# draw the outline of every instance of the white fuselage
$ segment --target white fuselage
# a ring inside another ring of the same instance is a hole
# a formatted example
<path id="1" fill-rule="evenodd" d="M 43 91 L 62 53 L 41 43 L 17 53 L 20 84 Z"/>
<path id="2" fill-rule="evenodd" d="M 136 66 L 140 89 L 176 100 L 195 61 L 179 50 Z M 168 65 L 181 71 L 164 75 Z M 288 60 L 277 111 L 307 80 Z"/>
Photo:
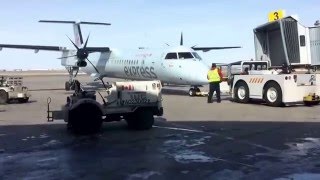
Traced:
<path id="1" fill-rule="evenodd" d="M 182 85 L 204 85 L 208 83 L 207 74 L 209 68 L 200 58 L 174 59 L 167 59 L 165 58 L 168 52 L 158 53 L 154 51 L 146 49 L 132 50 L 125 50 L 121 51 L 116 49 L 111 49 L 111 51 L 107 53 L 94 53 L 90 54 L 89 59 L 97 68 L 100 74 L 100 77 L 106 77 L 136 80 L 159 80 L 163 83 L 177 84 Z M 98 74 L 92 65 L 88 64 L 87 66 L 80 69 L 89 75 L 98 77 Z M 175 49 L 177 54 L 181 51 L 189 53 L 195 53 L 189 49 L 182 47 Z"/>

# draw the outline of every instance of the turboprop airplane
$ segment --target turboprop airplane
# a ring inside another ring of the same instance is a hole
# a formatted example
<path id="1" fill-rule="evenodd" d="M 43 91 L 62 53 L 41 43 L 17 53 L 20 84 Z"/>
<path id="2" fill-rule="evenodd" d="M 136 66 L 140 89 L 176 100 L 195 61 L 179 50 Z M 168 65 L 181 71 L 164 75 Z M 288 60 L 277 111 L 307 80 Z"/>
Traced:
<path id="1" fill-rule="evenodd" d="M 67 49 L 66 47 L 54 46 L 24 45 L 0 44 L 0 48 L 33 49 L 36 54 L 39 50 L 56 51 L 62 52 L 61 62 L 61 66 L 65 66 L 70 76 L 69 81 L 65 82 L 65 90 L 73 89 L 73 83 L 79 69 L 92 77 L 96 80 L 106 77 L 136 80 L 159 80 L 163 83 L 182 85 L 190 85 L 189 95 L 193 96 L 200 91 L 199 87 L 208 83 L 207 76 L 207 72 L 209 68 L 203 61 L 196 51 L 200 50 L 206 52 L 213 50 L 236 48 L 241 48 L 240 46 L 226 47 L 187 47 L 183 45 L 183 35 L 181 34 L 180 46 L 172 47 L 168 47 L 159 51 L 158 49 L 138 48 L 129 50 L 127 49 L 120 50 L 120 49 L 105 47 L 87 47 L 89 35 L 84 43 L 83 39 L 80 24 L 99 25 L 112 25 L 109 23 L 87 22 L 44 20 L 38 22 L 53 23 L 62 23 L 73 24 L 75 43 L 68 37 L 76 49 Z M 87 66 L 88 61 L 92 66 Z"/>

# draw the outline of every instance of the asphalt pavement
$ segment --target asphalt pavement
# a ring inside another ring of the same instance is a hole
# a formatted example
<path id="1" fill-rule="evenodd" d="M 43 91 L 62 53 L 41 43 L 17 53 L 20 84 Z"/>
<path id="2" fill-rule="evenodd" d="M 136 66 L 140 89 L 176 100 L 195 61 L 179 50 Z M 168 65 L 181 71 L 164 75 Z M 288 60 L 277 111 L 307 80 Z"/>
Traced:
<path id="1" fill-rule="evenodd" d="M 102 129 L 98 134 L 87 136 L 77 136 L 68 131 L 64 122 L 59 121 L 51 123 L 46 122 L 47 96 L 52 98 L 51 109 L 58 109 L 65 102 L 65 98 L 71 93 L 63 91 L 64 81 L 68 78 L 63 76 L 25 77 L 25 82 L 31 91 L 32 95 L 29 103 L 23 104 L 13 103 L 0 106 L 0 178 L 5 179 L 291 179 L 320 179 L 320 170 L 319 155 L 320 151 L 319 106 L 307 107 L 299 105 L 282 108 L 269 107 L 260 102 L 254 102 L 250 104 L 239 104 L 229 101 L 230 97 L 224 94 L 222 103 L 206 104 L 206 97 L 189 97 L 187 93 L 188 87 L 164 87 L 163 100 L 164 116 L 156 118 L 156 122 L 152 130 L 142 131 L 129 130 L 125 122 L 105 123 Z M 90 82 L 89 78 L 82 76 L 81 81 L 89 87 L 100 84 Z"/>

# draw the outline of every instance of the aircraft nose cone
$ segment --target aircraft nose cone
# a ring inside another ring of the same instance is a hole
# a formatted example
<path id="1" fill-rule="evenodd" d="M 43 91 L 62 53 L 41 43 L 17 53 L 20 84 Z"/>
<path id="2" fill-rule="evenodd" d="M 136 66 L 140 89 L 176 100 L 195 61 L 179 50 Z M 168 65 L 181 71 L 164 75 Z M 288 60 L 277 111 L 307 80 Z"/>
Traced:
<path id="1" fill-rule="evenodd" d="M 194 81 L 198 83 L 200 85 L 208 84 L 207 75 L 208 72 L 210 68 L 204 64 L 200 64 L 195 70 L 196 70 L 196 73 L 194 73 L 195 77 L 194 75 Z"/>

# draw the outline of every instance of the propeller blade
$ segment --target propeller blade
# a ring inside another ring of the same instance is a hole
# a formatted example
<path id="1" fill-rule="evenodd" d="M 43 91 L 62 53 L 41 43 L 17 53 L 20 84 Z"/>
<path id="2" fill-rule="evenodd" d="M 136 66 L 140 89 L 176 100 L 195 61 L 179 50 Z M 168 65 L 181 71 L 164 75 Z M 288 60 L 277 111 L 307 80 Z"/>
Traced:
<path id="1" fill-rule="evenodd" d="M 181 31 L 181 34 L 180 45 L 183 46 L 183 33 Z"/>
<path id="2" fill-rule="evenodd" d="M 77 50 L 79 50 L 79 49 L 75 43 L 66 35 L 68 38 L 72 43 Z"/>
<path id="3" fill-rule="evenodd" d="M 83 48 L 85 49 L 87 45 L 90 34 L 90 32 L 87 38 Z"/>
<path id="4" fill-rule="evenodd" d="M 73 56 L 66 56 L 58 58 L 56 59 L 62 59 L 72 57 L 76 57 L 76 55 L 71 55 Z"/>
<path id="5" fill-rule="evenodd" d="M 100 74 L 98 70 L 88 58 L 86 58 L 88 62 L 92 65 L 98 74 Z"/>
<path id="6" fill-rule="evenodd" d="M 88 62 L 92 65 L 98 74 L 100 75 L 100 74 L 98 70 L 88 58 L 86 58 Z M 105 89 L 109 89 L 107 87 L 102 79 L 103 78 L 99 78 L 101 81 Z"/>

